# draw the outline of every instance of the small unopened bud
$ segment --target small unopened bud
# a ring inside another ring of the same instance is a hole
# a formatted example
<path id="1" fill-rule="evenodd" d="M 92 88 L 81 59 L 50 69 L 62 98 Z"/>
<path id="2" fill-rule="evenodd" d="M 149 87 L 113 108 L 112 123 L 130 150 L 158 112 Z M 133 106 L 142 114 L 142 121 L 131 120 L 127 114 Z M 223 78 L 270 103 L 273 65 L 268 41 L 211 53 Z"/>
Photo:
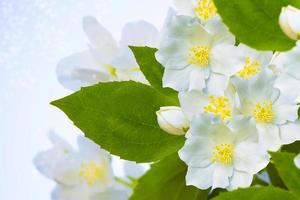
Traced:
<path id="1" fill-rule="evenodd" d="M 297 154 L 299 155 L 295 157 L 294 162 L 296 166 L 300 169 L 300 154 Z"/>
<path id="2" fill-rule="evenodd" d="M 294 40 L 298 40 L 300 37 L 300 10 L 292 6 L 282 7 L 281 13 L 279 17 L 279 23 L 284 33 L 290 38 Z"/>
<path id="3" fill-rule="evenodd" d="M 184 135 L 188 129 L 189 127 L 189 122 L 188 120 L 183 113 L 180 107 L 170 106 L 166 107 L 161 107 L 159 111 L 156 112 L 157 116 L 157 120 L 160 127 L 162 129 L 168 133 L 175 135 Z"/>

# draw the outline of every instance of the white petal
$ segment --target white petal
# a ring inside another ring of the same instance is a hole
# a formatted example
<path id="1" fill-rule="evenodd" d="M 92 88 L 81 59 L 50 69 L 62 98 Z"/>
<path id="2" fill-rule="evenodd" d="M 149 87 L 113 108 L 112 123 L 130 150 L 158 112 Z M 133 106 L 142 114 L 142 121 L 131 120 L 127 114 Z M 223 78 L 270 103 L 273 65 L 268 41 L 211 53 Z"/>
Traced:
<path id="1" fill-rule="evenodd" d="M 80 183 L 80 174 L 79 176 L 80 168 L 80 161 L 73 156 L 69 156 L 65 159 L 60 161 L 58 164 L 59 167 L 56 168 L 55 173 L 55 181 L 60 184 L 63 184 L 69 186 L 74 186 Z"/>
<path id="2" fill-rule="evenodd" d="M 281 105 L 274 107 L 274 111 L 275 115 L 274 123 L 279 124 L 283 124 L 287 122 L 287 121 L 291 121 L 291 122 L 295 121 L 298 117 L 298 110 L 299 106 L 295 105 Z"/>
<path id="3" fill-rule="evenodd" d="M 294 142 L 300 140 L 300 122 L 298 119 L 297 121 L 288 123 L 284 125 L 280 126 L 280 137 L 281 135 L 282 144 L 289 144 Z"/>
<path id="4" fill-rule="evenodd" d="M 173 39 L 169 38 L 165 40 L 164 40 L 161 45 L 159 49 L 156 53 L 156 58 L 165 68 L 174 70 L 177 69 L 182 69 L 190 64 L 188 62 L 187 64 L 188 57 L 187 55 L 189 46 L 182 40 L 171 38 Z"/>
<path id="5" fill-rule="evenodd" d="M 300 11 L 298 8 L 296 11 L 292 12 L 287 12 L 286 15 L 288 22 L 290 26 L 294 33 L 298 36 L 300 33 Z"/>
<path id="6" fill-rule="evenodd" d="M 212 70 L 213 71 L 227 76 L 231 76 L 235 74 L 244 67 L 244 64 L 237 59 L 236 58 L 239 53 L 238 48 L 233 45 L 222 44 L 218 44 L 212 48 L 210 58 L 210 64 L 209 64 Z"/>
<path id="7" fill-rule="evenodd" d="M 117 52 L 118 48 L 117 44 L 115 40 L 108 30 L 107 30 L 98 22 L 96 18 L 92 17 L 85 17 L 83 20 L 83 28 L 86 33 L 88 37 L 92 47 L 96 49 L 99 54 L 101 54 L 101 58 L 107 62 L 105 63 L 109 63 L 109 62 Z"/>
<path id="8" fill-rule="evenodd" d="M 114 67 L 118 69 L 124 69 L 131 70 L 129 69 L 139 70 L 139 67 L 132 52 L 131 51 L 128 47 L 122 47 L 119 52 L 113 59 L 110 64 Z"/>
<path id="9" fill-rule="evenodd" d="M 230 181 L 230 185 L 227 189 L 231 191 L 232 190 L 239 188 L 246 188 L 250 186 L 252 182 L 253 176 L 253 175 L 248 173 L 235 170 L 234 169 L 233 176 L 232 176 Z"/>
<path id="10" fill-rule="evenodd" d="M 130 22 L 126 24 L 123 28 L 120 43 L 121 47 L 122 45 L 127 47 L 128 45 L 135 46 L 146 46 L 155 47 L 158 39 L 158 30 L 151 24 L 145 21 L 140 21 Z"/>
<path id="11" fill-rule="evenodd" d="M 203 168 L 195 168 L 189 167 L 187 172 L 186 179 L 186 185 L 191 185 L 195 186 L 200 189 L 207 189 L 212 186 L 213 182 L 213 175 L 215 168 L 216 167 L 212 164 L 207 167 Z"/>
<path id="12" fill-rule="evenodd" d="M 190 75 L 190 79 L 189 90 L 195 90 L 202 91 L 205 87 L 206 83 L 205 82 L 208 77 L 209 71 L 205 69 L 199 69 L 195 67 L 194 68 Z"/>
<path id="13" fill-rule="evenodd" d="M 195 13 L 193 7 L 194 7 L 192 3 L 192 1 L 188 0 L 174 0 L 174 3 L 177 9 L 180 14 L 192 16 L 196 14 Z"/>
<path id="14" fill-rule="evenodd" d="M 190 80 L 189 80 L 192 69 L 188 67 L 185 68 L 181 70 L 173 70 L 165 69 L 165 71 L 163 77 L 163 86 L 172 88 L 178 91 L 183 91 L 188 89 L 189 88 Z"/>
<path id="15" fill-rule="evenodd" d="M 34 164 L 40 172 L 41 173 L 45 176 L 51 179 L 54 179 L 56 170 L 60 167 L 58 164 L 60 161 L 65 159 L 69 154 L 73 152 L 73 148 L 65 141 L 53 132 L 49 132 L 49 138 L 54 146 L 50 150 L 38 153 L 34 160 L 33 159 Z"/>
<path id="16" fill-rule="evenodd" d="M 225 89 L 227 88 L 229 82 L 229 78 L 223 75 L 215 73 L 211 73 L 209 78 L 207 82 L 207 93 L 211 95 L 224 96 Z"/>
<path id="17" fill-rule="evenodd" d="M 274 82 L 274 87 L 278 88 L 283 95 L 287 97 L 292 102 L 299 103 L 297 102 L 300 98 L 300 92 L 299 94 L 300 88 L 300 80 L 298 80 L 286 74 L 282 74 L 277 78 L 275 84 Z"/>
<path id="18" fill-rule="evenodd" d="M 265 148 L 260 145 L 256 143 L 250 142 L 242 142 L 236 146 L 234 152 L 234 164 L 234 168 L 240 171 L 245 172 L 251 174 L 255 174 L 257 173 L 268 165 L 269 161 L 269 156 Z"/>
<path id="19" fill-rule="evenodd" d="M 99 145 L 95 143 L 91 140 L 83 136 L 78 136 L 77 138 L 77 142 L 79 149 L 79 156 L 86 159 L 92 158 L 93 159 L 99 158 L 101 160 L 106 160 L 108 161 L 110 157 L 108 152 L 102 149 L 101 149 Z"/>
<path id="20" fill-rule="evenodd" d="M 67 187 L 61 186 L 60 185 L 53 191 L 52 195 L 52 199 L 59 200 L 89 200 L 89 192 L 86 190 L 81 188 L 75 187 L 76 188 L 71 187 Z"/>
<path id="21" fill-rule="evenodd" d="M 299 155 L 295 157 L 294 162 L 296 166 L 300 169 L 300 153 Z"/>
<path id="22" fill-rule="evenodd" d="M 102 64 L 97 62 L 92 55 L 90 51 L 85 51 L 83 52 L 74 54 L 61 60 L 58 65 L 56 71 L 59 82 L 65 87 L 72 90 L 77 90 L 84 86 L 87 86 L 95 84 L 99 82 L 107 82 L 110 78 Z"/>
<path id="23" fill-rule="evenodd" d="M 218 44 L 222 43 L 225 44 L 234 45 L 235 43 L 235 37 L 230 33 L 228 29 L 222 21 L 219 16 L 217 16 L 206 22 L 205 27 L 206 30 L 213 35 L 213 42 L 214 44 Z"/>
<path id="24" fill-rule="evenodd" d="M 200 92 L 196 91 L 190 91 L 188 92 L 180 92 L 179 95 L 179 99 L 182 109 L 185 114 L 190 120 L 197 114 L 203 113 L 203 107 L 208 104 L 208 100 L 207 96 Z"/>
<path id="25" fill-rule="evenodd" d="M 215 170 L 213 176 L 213 182 L 212 189 L 219 188 L 226 188 L 228 187 L 230 183 L 229 182 L 229 178 L 232 177 L 233 173 L 233 167 L 230 165 L 215 164 Z"/>
<path id="26" fill-rule="evenodd" d="M 282 142 L 280 137 L 279 128 L 277 125 L 269 124 L 257 124 L 257 127 L 259 135 L 259 142 L 262 146 L 271 151 L 277 151 L 281 146 Z"/>
<path id="27" fill-rule="evenodd" d="M 182 149 L 180 149 L 178 153 L 181 160 L 182 160 L 190 167 L 207 167 L 211 162 L 213 148 L 213 144 L 206 138 L 204 139 L 200 137 L 195 137 L 191 139 L 187 139 Z"/>

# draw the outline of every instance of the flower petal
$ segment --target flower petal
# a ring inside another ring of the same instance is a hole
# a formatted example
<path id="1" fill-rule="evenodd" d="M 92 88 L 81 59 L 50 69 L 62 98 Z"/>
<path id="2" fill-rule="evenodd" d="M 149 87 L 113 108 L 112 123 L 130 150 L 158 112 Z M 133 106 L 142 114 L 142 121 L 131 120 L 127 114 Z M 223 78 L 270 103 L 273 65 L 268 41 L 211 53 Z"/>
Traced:
<path id="1" fill-rule="evenodd" d="M 228 188 L 226 188 L 230 191 L 231 191 L 238 188 L 246 188 L 250 186 L 252 182 L 253 176 L 253 175 L 248 173 L 236 170 L 234 170 L 233 175 L 230 180 L 230 184 Z"/>
<path id="2" fill-rule="evenodd" d="M 106 82 L 110 80 L 110 77 L 101 63 L 98 63 L 92 55 L 90 51 L 85 51 L 83 52 L 74 54 L 61 60 L 58 65 L 56 71 L 59 82 L 65 87 L 72 90 L 78 90 L 82 87 L 92 85 L 99 82 Z"/>
<path id="3" fill-rule="evenodd" d="M 188 67 L 185 68 L 181 70 L 173 70 L 165 69 L 165 71 L 163 77 L 163 86 L 172 88 L 178 91 L 183 91 L 188 89 L 189 87 L 189 79 L 192 69 Z"/>
<path id="4" fill-rule="evenodd" d="M 207 189 L 212 186 L 213 182 L 213 174 L 215 169 L 215 165 L 212 164 L 204 168 L 197 168 L 189 167 L 187 172 L 186 179 L 186 185 L 192 185 L 204 190 Z"/>
<path id="5" fill-rule="evenodd" d="M 120 43 L 121 46 L 125 46 L 128 47 L 128 45 L 137 46 L 146 46 L 155 47 L 158 39 L 158 31 L 155 26 L 145 21 L 141 20 L 140 21 L 136 21 L 127 23 L 123 28 Z"/>
<path id="6" fill-rule="evenodd" d="M 250 142 L 242 142 L 235 147 L 234 160 L 234 166 L 237 170 L 251 174 L 255 174 L 257 173 L 268 165 L 269 161 L 269 156 L 265 148 L 262 146 L 256 143 Z"/>
<path id="7" fill-rule="evenodd" d="M 275 115 L 274 123 L 279 124 L 283 124 L 287 122 L 287 121 L 291 121 L 291 122 L 295 121 L 298 117 L 298 110 L 299 106 L 297 105 L 281 105 L 274 107 L 274 111 Z"/>
<path id="8" fill-rule="evenodd" d="M 300 140 L 300 122 L 298 119 L 297 121 L 288 123 L 284 125 L 280 126 L 280 133 L 282 144 L 289 144 L 294 142 Z"/>
<path id="9" fill-rule="evenodd" d="M 97 51 L 101 56 L 102 60 L 105 60 L 106 63 L 110 63 L 109 62 L 114 56 L 117 53 L 118 49 L 117 43 L 109 31 L 104 28 L 97 20 L 96 18 L 92 17 L 85 17 L 83 20 L 83 28 L 89 39 L 91 46 L 97 50 Z"/>
<path id="10" fill-rule="evenodd" d="M 277 151 L 281 146 L 282 142 L 280 137 L 279 128 L 277 125 L 269 124 L 257 124 L 257 127 L 259 135 L 259 144 L 260 144 L 267 149 L 271 151 Z"/>

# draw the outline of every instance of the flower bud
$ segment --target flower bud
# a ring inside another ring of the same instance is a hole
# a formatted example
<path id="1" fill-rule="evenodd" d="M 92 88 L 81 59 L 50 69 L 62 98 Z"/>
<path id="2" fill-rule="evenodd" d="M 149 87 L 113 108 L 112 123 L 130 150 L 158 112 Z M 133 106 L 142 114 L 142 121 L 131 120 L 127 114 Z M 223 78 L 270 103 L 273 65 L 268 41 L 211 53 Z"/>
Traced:
<path id="1" fill-rule="evenodd" d="M 279 23 L 283 31 L 286 35 L 292 39 L 297 40 L 300 38 L 300 10 L 292 6 L 282 7 L 281 13 L 279 17 Z"/>
<path id="2" fill-rule="evenodd" d="M 157 120 L 160 127 L 160 128 L 169 133 L 173 135 L 184 135 L 188 129 L 189 127 L 189 122 L 188 120 L 183 113 L 180 107 L 170 106 L 166 107 L 161 107 L 159 111 L 156 112 L 157 116 Z"/>

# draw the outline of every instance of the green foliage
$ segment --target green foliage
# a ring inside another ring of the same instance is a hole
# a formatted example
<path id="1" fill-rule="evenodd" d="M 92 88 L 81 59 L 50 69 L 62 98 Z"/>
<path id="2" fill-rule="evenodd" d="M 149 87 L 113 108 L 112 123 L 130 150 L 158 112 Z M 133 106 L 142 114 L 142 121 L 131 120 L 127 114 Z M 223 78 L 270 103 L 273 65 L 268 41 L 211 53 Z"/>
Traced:
<path id="1" fill-rule="evenodd" d="M 263 50 L 281 51 L 285 51 L 290 49 L 295 46 L 295 42 L 287 37 L 283 32 L 280 27 L 278 22 L 280 13 L 283 6 L 292 5 L 298 7 L 300 6 L 300 0 L 214 0 L 216 7 L 224 22 L 229 28 L 232 33 L 237 37 L 238 41 L 256 49 Z"/>
<path id="2" fill-rule="evenodd" d="M 196 188 L 192 186 L 185 186 L 185 177 L 187 169 L 186 165 L 180 160 L 177 154 L 174 154 L 157 163 L 153 164 L 151 168 L 138 182 L 138 183 L 130 200 L 203 200 L 207 199 L 207 191 L 203 191 Z"/>
<path id="3" fill-rule="evenodd" d="M 296 156 L 296 154 L 291 153 L 279 152 L 275 152 L 277 153 L 272 153 L 272 158 L 274 162 L 274 164 L 279 174 L 279 175 L 284 182 L 286 186 L 287 186 L 289 190 L 299 197 L 300 197 L 300 170 L 296 167 L 294 163 L 294 159 Z"/>
<path id="4" fill-rule="evenodd" d="M 163 66 L 156 60 L 155 55 L 157 49 L 148 47 L 139 47 L 129 46 L 132 51 L 141 70 L 151 85 L 153 87 L 159 90 L 167 95 L 172 96 L 177 99 L 178 94 L 176 91 L 170 88 L 163 88 L 162 83 L 162 81 L 164 70 Z"/>
<path id="5" fill-rule="evenodd" d="M 130 48 L 135 56 L 136 60 L 139 65 L 141 70 L 147 79 L 153 87 L 157 88 L 161 88 L 162 86 L 162 79 L 164 71 L 164 69 L 162 65 L 155 59 L 155 54 L 157 50 L 158 49 L 147 47 L 138 47 L 130 46 Z"/>
<path id="6" fill-rule="evenodd" d="M 239 189 L 232 192 L 225 192 L 220 194 L 220 195 L 213 199 L 214 200 L 264 200 L 270 200 L 268 199 L 277 200 L 298 200 L 295 196 L 288 192 L 288 191 L 273 187 L 252 187 L 244 189 Z"/>
<path id="7" fill-rule="evenodd" d="M 159 160 L 179 150 L 184 142 L 184 136 L 171 136 L 160 129 L 158 125 L 155 112 L 162 106 L 178 105 L 178 99 L 164 94 L 160 91 L 146 85 L 131 81 L 126 82 L 115 82 L 103 83 L 88 87 L 83 88 L 79 91 L 71 95 L 51 103 L 61 109 L 74 123 L 78 127 L 85 133 L 85 136 L 89 138 L 111 153 L 120 156 L 121 158 L 138 162 L 149 162 Z"/>

